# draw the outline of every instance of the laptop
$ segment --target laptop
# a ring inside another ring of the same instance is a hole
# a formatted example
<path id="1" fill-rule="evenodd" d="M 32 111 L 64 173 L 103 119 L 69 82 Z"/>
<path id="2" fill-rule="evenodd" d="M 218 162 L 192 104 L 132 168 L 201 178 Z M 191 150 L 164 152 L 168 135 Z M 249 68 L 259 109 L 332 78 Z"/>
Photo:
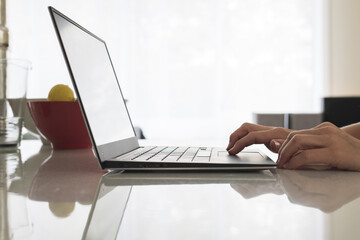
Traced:
<path id="1" fill-rule="evenodd" d="M 100 38 L 52 7 L 48 8 L 62 51 L 87 128 L 93 146 L 93 150 L 99 161 L 101 168 L 106 169 L 139 170 L 262 170 L 276 167 L 275 163 L 266 155 L 259 151 L 245 151 L 233 156 L 229 155 L 224 148 L 218 148 L 183 146 L 151 146 L 141 147 L 137 138 L 117 78 L 105 41 Z"/>

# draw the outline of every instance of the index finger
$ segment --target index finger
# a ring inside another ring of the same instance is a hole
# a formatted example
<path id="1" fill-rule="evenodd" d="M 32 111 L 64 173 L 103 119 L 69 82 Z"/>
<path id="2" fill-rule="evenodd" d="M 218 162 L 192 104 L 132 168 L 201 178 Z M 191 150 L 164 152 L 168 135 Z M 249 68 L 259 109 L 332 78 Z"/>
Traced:
<path id="1" fill-rule="evenodd" d="M 254 124 L 249 123 L 245 123 L 234 132 L 230 135 L 229 143 L 227 149 L 228 150 L 232 148 L 237 141 L 245 136 L 249 133 L 253 131 L 259 131 L 269 129 L 272 127 L 268 127 Z"/>
<path id="2" fill-rule="evenodd" d="M 255 144 L 262 144 L 269 143 L 271 140 L 276 139 L 285 139 L 288 133 L 284 130 L 279 129 L 281 128 L 273 128 L 269 130 L 256 131 L 250 132 L 246 135 L 243 137 L 237 140 L 233 146 L 233 147 L 228 150 L 229 154 L 234 155 L 238 153 L 244 149 L 246 147 Z"/>

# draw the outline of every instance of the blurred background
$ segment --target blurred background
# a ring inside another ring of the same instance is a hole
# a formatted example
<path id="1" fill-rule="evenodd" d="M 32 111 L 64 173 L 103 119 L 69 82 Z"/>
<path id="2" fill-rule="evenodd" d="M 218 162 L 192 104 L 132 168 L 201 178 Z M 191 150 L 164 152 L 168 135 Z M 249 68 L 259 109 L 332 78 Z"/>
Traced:
<path id="1" fill-rule="evenodd" d="M 253 114 L 258 112 L 267 113 L 318 113 L 322 111 L 322 100 L 325 96 L 360 96 L 360 1 L 356 0 L 105 0 L 12 0 L 7 2 L 7 24 L 10 36 L 9 57 L 28 59 L 33 63 L 27 98 L 46 98 L 51 87 L 59 83 L 67 84 L 72 87 L 69 75 L 46 6 L 53 6 L 106 41 L 109 49 L 114 66 L 134 124 L 142 129 L 148 139 L 185 138 L 200 139 L 215 138 L 226 142 L 230 133 L 243 123 L 253 121 Z"/>

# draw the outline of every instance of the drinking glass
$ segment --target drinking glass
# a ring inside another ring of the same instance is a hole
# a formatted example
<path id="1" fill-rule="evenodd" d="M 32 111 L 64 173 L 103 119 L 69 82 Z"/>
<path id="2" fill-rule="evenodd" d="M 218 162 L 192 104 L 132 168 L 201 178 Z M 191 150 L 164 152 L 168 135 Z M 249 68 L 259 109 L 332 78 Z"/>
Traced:
<path id="1" fill-rule="evenodd" d="M 22 59 L 0 59 L 0 146 L 18 146 L 20 145 L 24 114 L 26 103 L 26 99 L 28 75 L 30 68 L 30 62 Z"/>

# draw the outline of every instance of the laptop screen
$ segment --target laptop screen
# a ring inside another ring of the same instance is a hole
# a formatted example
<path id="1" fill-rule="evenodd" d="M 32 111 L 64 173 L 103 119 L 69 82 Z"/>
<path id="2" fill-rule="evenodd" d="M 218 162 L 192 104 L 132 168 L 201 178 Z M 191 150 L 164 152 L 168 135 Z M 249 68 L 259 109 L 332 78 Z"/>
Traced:
<path id="1" fill-rule="evenodd" d="M 90 133 L 96 146 L 104 145 L 126 139 L 134 138 L 135 134 L 118 82 L 105 42 L 69 19 L 53 10 L 53 18 L 67 63 L 74 85 L 75 89 L 80 100 Z M 126 152 L 127 148 L 120 153 Z"/>

